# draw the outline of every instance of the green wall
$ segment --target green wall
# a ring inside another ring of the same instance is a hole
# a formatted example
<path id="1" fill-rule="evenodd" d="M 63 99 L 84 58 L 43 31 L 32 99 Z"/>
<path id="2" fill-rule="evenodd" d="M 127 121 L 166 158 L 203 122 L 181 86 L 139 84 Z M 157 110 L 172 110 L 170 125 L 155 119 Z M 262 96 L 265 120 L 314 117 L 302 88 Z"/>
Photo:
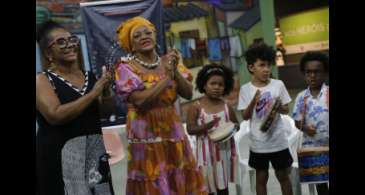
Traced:
<path id="1" fill-rule="evenodd" d="M 243 48 L 243 51 L 246 51 L 247 47 L 253 43 L 254 39 L 258 38 L 262 38 L 262 26 L 261 22 L 259 22 L 253 26 L 249 31 L 245 32 L 242 30 L 233 29 L 234 34 L 239 35 L 239 36 L 241 39 L 241 44 Z M 239 61 L 239 66 L 238 70 L 240 81 L 240 85 L 242 85 L 250 81 L 251 79 L 251 75 L 248 71 L 247 68 L 247 64 L 244 58 L 245 57 L 242 57 L 238 59 Z"/>
<path id="2" fill-rule="evenodd" d="M 240 35 L 242 46 L 243 44 L 243 51 L 247 51 L 246 50 L 250 44 L 251 45 L 256 38 L 263 38 L 266 44 L 275 47 L 275 30 L 274 32 L 275 24 L 275 20 L 273 0 L 260 0 L 260 7 L 260 11 L 261 15 L 260 16 L 261 20 L 252 27 L 246 32 L 242 30 L 235 29 L 233 30 L 234 34 Z M 251 76 L 247 69 L 247 64 L 243 56 L 240 60 L 240 66 L 238 69 L 241 86 L 251 80 Z M 274 78 L 278 78 L 278 71 L 277 66 L 272 66 L 272 73 Z"/>
<path id="3" fill-rule="evenodd" d="M 324 7 L 326 8 L 321 8 L 285 17 L 280 20 L 280 29 L 283 34 L 283 41 L 285 45 L 291 45 L 323 41 L 329 40 L 329 11 L 328 7 Z"/>

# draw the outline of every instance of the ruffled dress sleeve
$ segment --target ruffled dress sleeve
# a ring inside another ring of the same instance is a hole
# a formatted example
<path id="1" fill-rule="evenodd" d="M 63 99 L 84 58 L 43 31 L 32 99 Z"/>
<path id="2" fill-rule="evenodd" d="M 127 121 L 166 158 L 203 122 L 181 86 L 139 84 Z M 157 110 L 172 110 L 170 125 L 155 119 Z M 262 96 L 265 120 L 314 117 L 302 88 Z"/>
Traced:
<path id="1" fill-rule="evenodd" d="M 121 63 L 116 66 L 115 75 L 115 89 L 118 96 L 122 98 L 122 100 L 126 101 L 131 93 L 134 91 L 138 90 L 142 90 L 144 89 L 144 85 L 142 80 L 141 79 L 133 70 L 128 64 L 124 63 Z"/>

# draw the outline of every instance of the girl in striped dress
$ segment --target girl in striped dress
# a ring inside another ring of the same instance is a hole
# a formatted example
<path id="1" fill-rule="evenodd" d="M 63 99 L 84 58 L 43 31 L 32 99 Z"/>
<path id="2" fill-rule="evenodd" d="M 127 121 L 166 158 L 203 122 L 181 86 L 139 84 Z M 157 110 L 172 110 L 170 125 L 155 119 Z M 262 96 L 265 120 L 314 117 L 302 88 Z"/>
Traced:
<path id="1" fill-rule="evenodd" d="M 199 168 L 203 173 L 204 178 L 210 194 L 217 193 L 218 195 L 223 194 L 228 194 L 228 182 L 232 182 L 235 183 L 235 173 L 237 169 L 236 159 L 237 160 L 235 141 L 233 137 L 226 141 L 222 142 L 213 142 L 209 137 L 207 133 L 226 123 L 233 122 L 238 126 L 238 122 L 233 110 L 229 107 L 222 97 L 229 94 L 233 87 L 234 80 L 232 71 L 222 65 L 206 65 L 198 74 L 196 81 L 198 91 L 205 94 L 202 98 L 194 103 L 188 110 L 187 129 L 188 133 L 196 136 L 196 151 L 195 153 Z"/>

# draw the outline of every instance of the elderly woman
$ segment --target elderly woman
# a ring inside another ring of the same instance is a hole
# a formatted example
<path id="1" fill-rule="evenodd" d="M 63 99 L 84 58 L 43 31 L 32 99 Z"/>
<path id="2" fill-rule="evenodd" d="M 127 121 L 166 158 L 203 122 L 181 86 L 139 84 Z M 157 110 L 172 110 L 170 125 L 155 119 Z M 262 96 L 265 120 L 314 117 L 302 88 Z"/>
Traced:
<path id="1" fill-rule="evenodd" d="M 116 65 L 115 75 L 116 79 L 116 93 L 128 103 L 127 124 L 127 133 L 129 145 L 127 194 L 157 194 L 177 194 L 181 195 L 190 194 L 207 194 L 202 175 L 198 168 L 179 116 L 173 104 L 178 95 L 191 100 L 192 95 L 191 74 L 182 64 L 178 64 L 179 59 L 177 51 L 170 50 L 167 55 L 160 58 L 156 52 L 156 30 L 153 24 L 141 17 L 135 17 L 126 21 L 119 26 L 117 32 L 118 41 L 124 50 L 130 54 L 128 58 L 124 58 L 121 62 Z"/>
<path id="2" fill-rule="evenodd" d="M 98 82 L 91 72 L 85 72 L 82 67 L 78 36 L 71 34 L 56 22 L 46 22 L 39 28 L 37 40 L 40 46 L 44 60 L 42 73 L 36 76 L 36 98 L 37 120 L 39 127 L 36 141 L 37 195 L 81 195 L 114 194 L 112 189 L 109 164 L 102 138 L 98 106 L 98 99 L 112 76 L 105 72 Z"/>

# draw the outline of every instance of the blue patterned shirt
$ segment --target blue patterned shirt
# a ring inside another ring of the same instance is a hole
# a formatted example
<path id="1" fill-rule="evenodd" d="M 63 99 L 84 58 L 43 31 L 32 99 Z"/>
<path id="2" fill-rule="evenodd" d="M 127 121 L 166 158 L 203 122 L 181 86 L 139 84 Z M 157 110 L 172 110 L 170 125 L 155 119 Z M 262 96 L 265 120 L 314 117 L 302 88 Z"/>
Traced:
<path id="1" fill-rule="evenodd" d="M 309 87 L 305 90 L 299 93 L 295 101 L 293 112 L 293 119 L 296 121 L 303 121 L 304 101 L 306 97 L 305 123 L 304 125 L 312 125 L 316 128 L 316 133 L 314 137 L 311 137 L 305 134 L 304 133 L 303 138 L 302 147 L 314 147 L 319 146 L 328 145 L 329 137 L 329 108 L 328 104 L 329 94 L 329 88 L 327 85 L 323 84 L 320 92 L 316 98 L 311 95 Z"/>

